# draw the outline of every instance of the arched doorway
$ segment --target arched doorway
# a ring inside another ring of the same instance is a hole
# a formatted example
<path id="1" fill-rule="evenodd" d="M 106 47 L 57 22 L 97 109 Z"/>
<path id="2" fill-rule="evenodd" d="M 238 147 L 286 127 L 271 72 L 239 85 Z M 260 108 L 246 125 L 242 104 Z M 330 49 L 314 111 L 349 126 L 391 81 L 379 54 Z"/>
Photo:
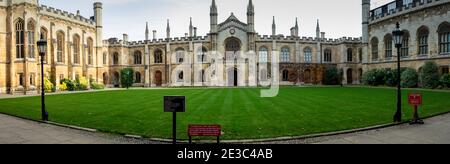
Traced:
<path id="1" fill-rule="evenodd" d="M 232 68 L 228 69 L 228 86 L 236 86 L 234 87 L 238 86 L 238 69 L 236 68 Z"/>
<path id="2" fill-rule="evenodd" d="M 311 76 L 311 70 L 310 69 L 306 69 L 304 73 L 304 83 L 307 84 L 311 84 L 312 83 Z"/>
<path id="3" fill-rule="evenodd" d="M 114 87 L 118 88 L 119 86 L 120 88 L 120 76 L 118 72 L 114 72 L 113 75 L 113 83 Z"/>
<path id="4" fill-rule="evenodd" d="M 162 86 L 162 72 L 160 71 L 156 71 L 155 74 L 155 85 L 159 87 Z"/>
<path id="5" fill-rule="evenodd" d="M 347 84 L 353 84 L 353 71 L 351 68 L 347 70 Z"/>
<path id="6" fill-rule="evenodd" d="M 106 85 L 108 84 L 108 76 L 106 72 L 104 73 L 103 74 L 103 84 Z"/>

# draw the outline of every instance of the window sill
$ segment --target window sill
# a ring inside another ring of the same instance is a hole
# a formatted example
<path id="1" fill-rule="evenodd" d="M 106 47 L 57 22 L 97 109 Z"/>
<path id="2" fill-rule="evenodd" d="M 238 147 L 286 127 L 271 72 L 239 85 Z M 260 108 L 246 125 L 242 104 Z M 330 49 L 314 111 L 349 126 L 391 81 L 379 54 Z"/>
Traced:
<path id="1" fill-rule="evenodd" d="M 450 52 L 446 52 L 448 53 L 440 53 L 439 56 L 450 56 Z"/>

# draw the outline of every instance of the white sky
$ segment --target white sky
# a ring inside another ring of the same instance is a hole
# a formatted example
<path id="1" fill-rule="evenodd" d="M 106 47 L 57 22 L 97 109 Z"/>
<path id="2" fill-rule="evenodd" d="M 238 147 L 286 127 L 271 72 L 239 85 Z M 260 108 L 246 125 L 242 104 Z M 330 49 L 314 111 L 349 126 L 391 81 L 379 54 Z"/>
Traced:
<path id="1" fill-rule="evenodd" d="M 145 22 L 149 21 L 150 39 L 152 36 L 152 30 L 157 30 L 157 38 L 164 38 L 166 29 L 166 20 L 170 18 L 171 30 L 171 37 L 181 37 L 188 32 L 189 22 L 189 17 L 193 18 L 194 26 L 198 28 L 198 35 L 203 36 L 209 32 L 209 15 L 211 0 L 40 0 L 41 4 L 53 7 L 74 13 L 79 9 L 84 17 L 89 18 L 93 13 L 93 3 L 97 1 L 103 2 L 104 35 L 104 39 L 115 37 L 121 38 L 123 33 L 129 34 L 130 40 L 145 40 Z M 300 29 L 300 36 L 315 37 L 316 20 L 320 19 L 321 30 L 326 33 L 326 37 L 331 38 L 337 38 L 345 36 L 350 37 L 361 37 L 361 0 L 253 0 L 255 8 L 255 29 L 261 35 L 271 35 L 272 16 L 276 16 L 277 29 L 277 33 L 286 35 L 290 34 L 289 29 L 294 26 L 295 18 L 298 17 Z M 247 19 L 246 14 L 248 0 L 216 0 L 219 14 L 219 22 L 223 21 L 230 16 L 231 12 L 234 12 L 238 19 L 245 23 Z M 392 0 L 372 0 L 372 8 L 385 4 Z"/>

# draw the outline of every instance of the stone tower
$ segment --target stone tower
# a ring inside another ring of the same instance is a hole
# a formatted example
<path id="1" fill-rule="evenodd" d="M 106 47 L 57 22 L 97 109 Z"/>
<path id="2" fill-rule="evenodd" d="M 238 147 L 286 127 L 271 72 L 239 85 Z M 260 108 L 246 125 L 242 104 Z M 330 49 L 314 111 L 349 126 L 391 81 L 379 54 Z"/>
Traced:
<path id="1" fill-rule="evenodd" d="M 362 0 L 362 44 L 363 42 L 362 51 L 363 51 L 362 58 L 363 58 L 362 61 L 363 63 L 367 63 L 369 58 L 368 59 L 369 52 L 368 54 L 369 48 L 368 50 L 369 38 L 369 27 L 370 9 L 370 5 L 371 1 L 369 0 Z"/>
<path id="2" fill-rule="evenodd" d="M 218 22 L 218 15 L 217 8 L 215 0 L 212 0 L 212 3 L 210 9 L 210 35 L 209 33 L 211 40 L 211 51 L 216 52 L 217 50 L 217 34 L 218 30 L 217 26 Z"/>
<path id="3" fill-rule="evenodd" d="M 255 15 L 254 6 L 252 2 L 252 0 L 249 0 L 249 3 L 247 9 L 247 16 L 248 34 L 248 39 L 249 43 L 248 48 L 249 51 L 255 51 L 256 46 L 255 43 L 255 35 L 254 22 L 255 18 L 254 17 Z"/>

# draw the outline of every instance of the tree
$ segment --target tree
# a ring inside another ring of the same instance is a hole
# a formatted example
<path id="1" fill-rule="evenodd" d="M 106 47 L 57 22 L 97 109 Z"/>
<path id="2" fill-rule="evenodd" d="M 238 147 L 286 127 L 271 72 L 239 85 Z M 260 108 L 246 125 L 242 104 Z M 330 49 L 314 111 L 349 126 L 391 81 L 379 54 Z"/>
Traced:
<path id="1" fill-rule="evenodd" d="M 433 89 L 439 86 L 439 69 L 436 63 L 432 61 L 427 61 L 422 68 L 421 75 L 420 79 L 424 88 L 429 88 Z"/>
<path id="2" fill-rule="evenodd" d="M 125 68 L 121 70 L 121 79 L 122 87 L 125 88 L 129 89 L 129 87 L 131 87 L 133 83 L 133 73 L 134 73 L 133 69 L 129 68 Z"/>
<path id="3" fill-rule="evenodd" d="M 409 68 L 408 68 L 403 71 L 402 70 L 401 77 L 401 86 L 407 88 L 413 88 L 418 86 L 418 74 L 415 69 Z"/>
<path id="4" fill-rule="evenodd" d="M 335 67 L 328 67 L 330 68 L 326 68 L 323 78 L 323 83 L 326 85 L 339 85 L 341 81 L 340 80 L 342 79 L 340 71 Z"/>
<path id="5" fill-rule="evenodd" d="M 446 74 L 442 76 L 440 80 L 442 86 L 446 88 L 450 88 L 450 74 Z"/>

